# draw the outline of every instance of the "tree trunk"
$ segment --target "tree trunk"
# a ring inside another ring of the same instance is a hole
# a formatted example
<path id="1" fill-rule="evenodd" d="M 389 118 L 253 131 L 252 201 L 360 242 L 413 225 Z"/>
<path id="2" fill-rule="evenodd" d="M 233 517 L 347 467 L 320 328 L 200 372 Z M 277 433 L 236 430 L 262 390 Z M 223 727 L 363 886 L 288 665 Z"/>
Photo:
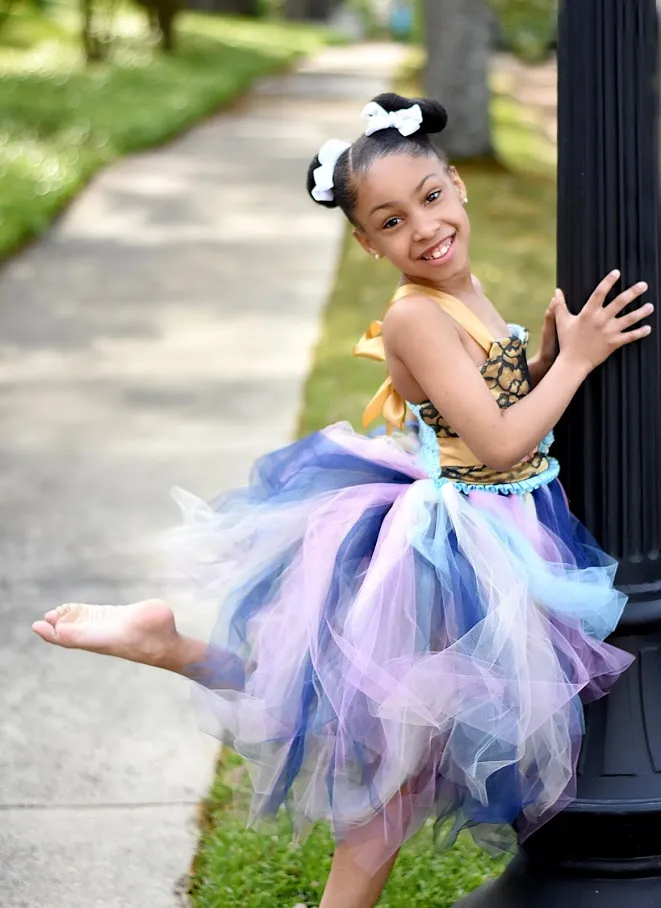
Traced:
<path id="1" fill-rule="evenodd" d="M 15 0 L 5 0 L 4 8 L 0 12 L 0 32 L 1 32 L 8 20 L 12 12 Z"/>
<path id="2" fill-rule="evenodd" d="M 309 0 L 308 4 L 309 10 L 309 15 L 310 19 L 318 21 L 327 21 L 330 17 L 338 4 L 336 0 Z"/>
<path id="3" fill-rule="evenodd" d="M 440 144 L 452 160 L 489 156 L 493 153 L 491 134 L 489 72 L 491 49 L 491 16 L 485 0 L 426 0 L 426 34 L 428 57 L 426 76 L 426 91 L 429 96 L 438 99 L 448 110 L 449 126 L 442 136 Z"/>
<path id="4" fill-rule="evenodd" d="M 289 20 L 303 20 L 307 18 L 307 14 L 308 0 L 285 0 L 284 9 L 285 18 Z"/>
<path id="5" fill-rule="evenodd" d="M 169 54 L 174 52 L 175 48 L 175 40 L 174 21 L 176 17 L 177 9 L 168 3 L 161 3 L 157 9 L 157 16 L 159 29 L 161 38 L 160 45 L 163 52 Z"/>
<path id="6" fill-rule="evenodd" d="M 258 14 L 259 10 L 259 5 L 258 0 L 210 0 L 205 7 L 216 13 L 224 13 L 248 16 L 254 16 Z"/>
<path id="7" fill-rule="evenodd" d="M 328 20 L 338 5 L 338 0 L 285 0 L 284 10 L 286 18 L 290 20 L 303 20 L 326 21 Z"/>
<path id="8" fill-rule="evenodd" d="M 176 19 L 181 10 L 180 0 L 136 0 L 144 9 L 148 17 L 151 30 L 161 50 L 168 55 L 176 50 L 176 36 L 175 25 Z"/>
<path id="9" fill-rule="evenodd" d="M 103 61 L 107 54 L 108 43 L 103 41 L 100 37 L 97 22 L 99 10 L 97 9 L 98 3 L 93 0 L 81 0 L 80 13 L 81 11 L 81 37 L 87 63 L 91 63 Z"/>

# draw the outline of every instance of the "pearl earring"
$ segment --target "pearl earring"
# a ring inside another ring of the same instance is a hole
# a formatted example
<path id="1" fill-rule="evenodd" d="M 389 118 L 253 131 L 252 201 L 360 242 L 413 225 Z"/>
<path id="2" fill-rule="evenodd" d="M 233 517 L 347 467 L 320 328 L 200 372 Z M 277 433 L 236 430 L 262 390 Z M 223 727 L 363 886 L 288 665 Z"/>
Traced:
<path id="1" fill-rule="evenodd" d="M 381 260 L 382 256 L 380 254 L 376 253 L 375 252 L 374 257 L 377 260 Z"/>
<path id="2" fill-rule="evenodd" d="M 466 195 L 463 200 L 463 204 L 466 205 L 468 204 L 468 198 Z"/>

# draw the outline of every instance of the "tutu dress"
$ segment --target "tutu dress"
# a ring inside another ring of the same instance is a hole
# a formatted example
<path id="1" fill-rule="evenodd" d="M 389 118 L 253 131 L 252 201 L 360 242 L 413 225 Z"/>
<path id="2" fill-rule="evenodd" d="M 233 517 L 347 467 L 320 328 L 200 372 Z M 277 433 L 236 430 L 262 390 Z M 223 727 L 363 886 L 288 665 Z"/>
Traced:
<path id="1" fill-rule="evenodd" d="M 626 600 L 613 586 L 616 566 L 570 513 L 546 439 L 533 456 L 502 474 L 481 465 L 430 402 L 407 407 L 415 415 L 419 432 L 397 437 L 364 437 L 345 424 L 334 425 L 257 461 L 249 487 L 227 493 L 209 505 L 178 489 L 174 493 L 186 516 L 178 537 L 187 571 L 203 594 L 217 598 L 221 608 L 208 650 L 207 681 L 197 689 L 207 716 L 206 729 L 247 759 L 254 791 L 251 820 L 287 806 L 299 831 L 321 819 L 330 821 L 336 838 L 364 842 L 367 864 L 371 840 L 385 841 L 393 852 L 430 817 L 448 844 L 466 827 L 487 850 L 504 848 L 533 831 L 572 799 L 583 726 L 583 703 L 603 696 L 632 661 L 630 656 L 603 642 L 617 624 Z M 488 358 L 480 371 L 501 408 L 512 405 L 530 391 L 525 330 L 512 324 L 510 336 L 497 340 L 465 305 L 451 296 L 423 289 L 483 347 Z M 388 378 L 366 411 L 367 420 L 383 413 L 391 425 L 403 426 L 407 408 Z M 380 323 L 372 323 L 355 354 L 384 361 Z M 422 289 L 406 284 L 394 299 Z"/>

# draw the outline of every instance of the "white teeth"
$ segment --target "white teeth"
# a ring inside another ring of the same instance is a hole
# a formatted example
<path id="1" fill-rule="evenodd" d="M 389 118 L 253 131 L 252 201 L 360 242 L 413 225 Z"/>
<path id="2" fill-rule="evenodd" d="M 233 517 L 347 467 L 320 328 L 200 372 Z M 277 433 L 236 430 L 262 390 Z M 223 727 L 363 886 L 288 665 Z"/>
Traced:
<path id="1" fill-rule="evenodd" d="M 448 254 L 453 242 L 453 238 L 430 255 L 424 257 L 425 260 L 437 260 L 444 257 Z"/>

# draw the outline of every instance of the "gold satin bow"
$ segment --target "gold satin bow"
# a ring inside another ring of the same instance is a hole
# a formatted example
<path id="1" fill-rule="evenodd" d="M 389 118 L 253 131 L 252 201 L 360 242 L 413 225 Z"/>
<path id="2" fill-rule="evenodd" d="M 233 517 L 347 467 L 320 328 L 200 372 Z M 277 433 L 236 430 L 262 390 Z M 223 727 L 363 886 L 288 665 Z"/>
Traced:
<path id="1" fill-rule="evenodd" d="M 395 430 L 404 431 L 405 425 L 407 404 L 394 388 L 390 374 L 386 379 L 365 409 L 362 421 L 365 428 L 382 415 L 385 420 L 389 436 Z M 382 321 L 373 321 L 365 334 L 354 348 L 354 356 L 373 360 L 379 362 L 386 362 L 385 351 L 382 334 Z"/>

